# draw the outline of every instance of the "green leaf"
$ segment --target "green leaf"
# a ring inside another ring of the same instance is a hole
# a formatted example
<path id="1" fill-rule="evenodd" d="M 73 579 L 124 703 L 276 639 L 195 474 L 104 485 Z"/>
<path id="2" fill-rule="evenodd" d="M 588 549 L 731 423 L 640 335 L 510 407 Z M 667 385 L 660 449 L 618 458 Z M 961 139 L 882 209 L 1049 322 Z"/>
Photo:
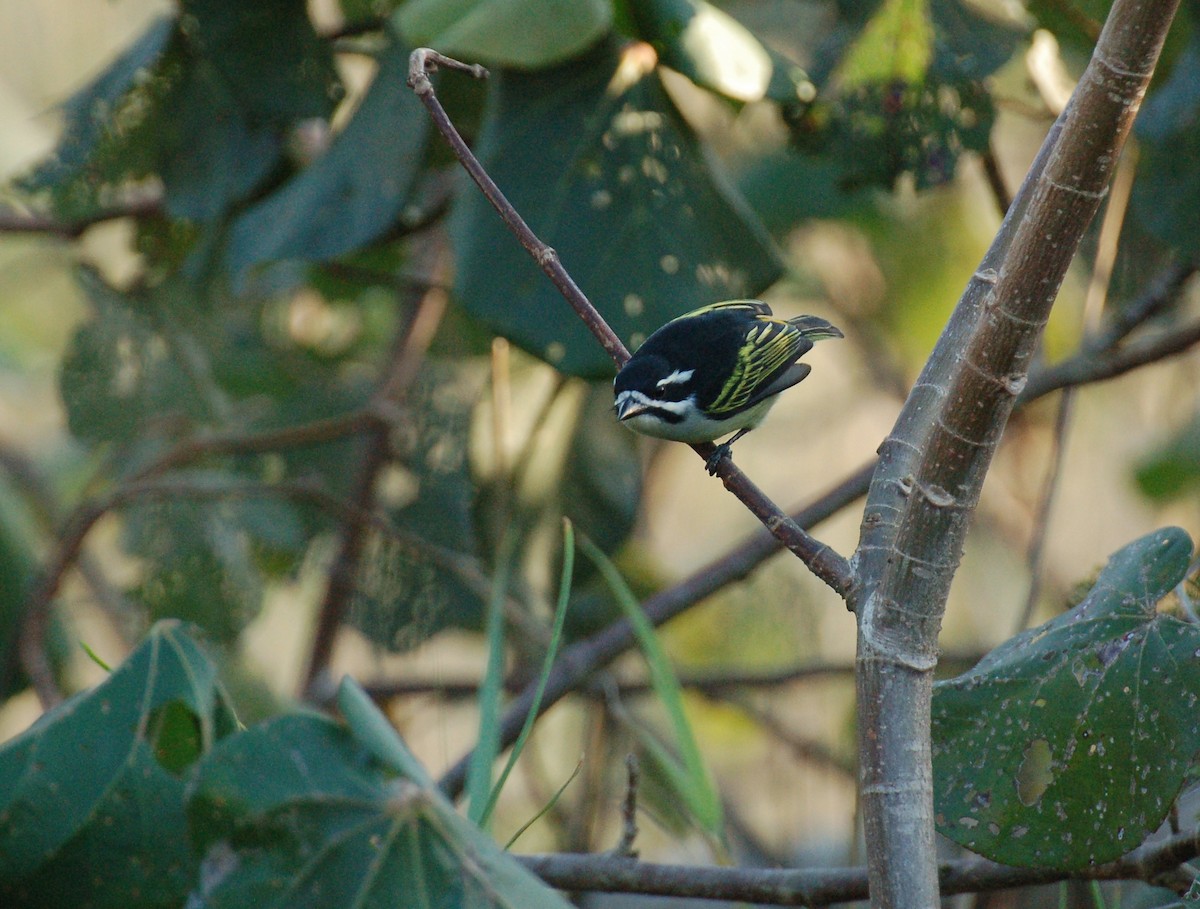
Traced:
<path id="1" fill-rule="evenodd" d="M 509 593 L 510 582 L 519 554 L 520 531 L 515 524 L 509 524 L 498 546 L 486 616 L 484 635 L 487 647 L 487 662 L 476 700 L 479 710 L 478 736 L 470 757 L 466 785 L 469 820 L 485 829 L 492 804 L 493 783 L 492 770 L 500 749 L 500 714 L 505 671 L 506 645 L 506 624 L 505 608 Z"/>
<path id="2" fill-rule="evenodd" d="M 475 486 L 467 453 L 472 414 L 486 375 L 479 362 L 454 363 L 426 361 L 406 400 L 406 418 L 394 441 L 402 466 L 396 478 L 402 491 L 390 516 L 400 532 L 396 534 L 372 533 L 361 564 L 350 621 L 374 642 L 394 650 L 410 649 L 446 627 L 481 629 L 490 585 L 481 567 L 474 513 Z"/>
<path id="3" fill-rule="evenodd" d="M 1183 166 L 1182 162 L 1195 160 L 1200 154 L 1200 37 L 1194 36 L 1176 62 L 1168 81 L 1147 99 L 1135 124 L 1139 145 L 1137 176 L 1131 199 L 1131 212 L 1149 232 L 1186 256 L 1195 256 L 1200 249 L 1200 220 L 1195 216 L 1200 204 L 1200 177 L 1195 168 Z"/>
<path id="4" fill-rule="evenodd" d="M 325 260 L 348 253 L 374 240 L 396 223 L 410 196 L 426 144 L 429 118 L 406 82 L 410 48 L 395 41 L 379 56 L 379 67 L 369 90 L 345 128 L 334 138 L 328 151 L 284 186 L 240 215 L 231 227 L 226 252 L 227 266 L 236 283 L 255 264 L 278 259 Z"/>
<path id="5" fill-rule="evenodd" d="M 526 75 L 509 72 L 497 74 L 477 152 L 488 171 L 535 232 L 558 251 L 562 262 L 620 336 L 634 345 L 666 321 L 690 309 L 722 299 L 757 295 L 781 273 L 766 233 L 738 197 L 712 170 L 712 164 L 636 48 L 623 56 L 608 44 L 588 57 L 550 71 Z M 457 296 L 464 307 L 504 336 L 567 373 L 593 377 L 612 375 L 612 365 L 606 354 L 478 192 L 466 192 L 455 209 L 451 230 L 457 257 Z"/>
<path id="6" fill-rule="evenodd" d="M 749 102 L 768 98 L 787 106 L 806 105 L 814 99 L 817 90 L 801 67 L 761 43 L 756 36 L 727 13 L 703 0 L 642 0 L 629 4 L 629 10 L 640 35 L 654 47 L 662 63 L 680 72 L 697 84 L 736 101 Z"/>
<path id="7" fill-rule="evenodd" d="M 278 909 L 368 906 L 421 909 L 445 906 L 515 909 L 566 909 L 567 903 L 499 849 L 492 840 L 460 816 L 440 792 L 426 782 L 393 777 L 377 758 L 344 728 L 314 714 L 280 716 L 228 740 L 204 758 L 191 791 L 188 809 L 193 842 L 206 856 L 201 888 L 192 895 L 210 909 Z"/>
<path id="8" fill-rule="evenodd" d="M 1160 445 L 1142 460 L 1136 470 L 1136 480 L 1143 494 L 1154 500 L 1167 501 L 1184 495 L 1200 486 L 1200 415 L 1194 415 L 1189 423 L 1173 437 Z"/>
<path id="9" fill-rule="evenodd" d="M 535 69 L 562 62 L 578 54 L 609 32 L 612 24 L 612 9 L 609 0 L 410 0 L 396 13 L 399 30 L 411 44 L 430 46 L 445 54 L 473 63 Z"/>
<path id="10" fill-rule="evenodd" d="M 250 4 L 231 4 L 222 0 L 182 0 L 186 20 L 182 25 L 198 50 L 215 64 L 240 107 L 252 116 L 282 123 L 312 117 L 328 117 L 340 90 L 329 42 L 319 37 L 309 20 L 305 0 L 263 0 Z"/>
<path id="11" fill-rule="evenodd" d="M 100 685 L 53 710 L 0 751 L 0 901 L 6 906 L 179 907 L 192 884 L 199 866 L 188 847 L 181 775 L 223 736 L 233 731 L 237 722 L 218 684 L 213 664 L 185 627 L 174 621 L 156 624 L 143 643 Z"/>
<path id="12" fill-rule="evenodd" d="M 52 156 L 27 177 L 23 185 L 31 191 L 55 189 L 60 207 L 65 207 L 71 190 L 91 200 L 91 193 L 86 191 L 86 181 L 107 182 L 116 178 L 101 163 L 104 148 L 121 146 L 143 119 L 147 108 L 155 107 L 162 87 L 157 81 L 146 77 L 164 54 L 175 32 L 176 17 L 172 15 L 155 18 L 142 34 L 91 83 L 74 95 L 63 105 L 64 127 L 62 136 Z M 106 164 L 121 168 L 129 168 L 129 163 L 114 155 Z"/>
<path id="13" fill-rule="evenodd" d="M 126 510 L 125 548 L 143 562 L 142 579 L 130 594 L 155 619 L 173 617 L 195 623 L 218 640 L 232 641 L 258 613 L 262 606 L 263 577 L 254 559 L 252 542 L 246 528 L 256 522 L 252 515 L 261 503 L 241 499 L 232 491 L 224 501 L 190 501 L 178 499 L 134 505 Z M 213 491 L 220 493 L 227 477 L 222 474 L 182 473 L 175 478 L 194 481 L 199 487 L 205 480 Z"/>
<path id="14" fill-rule="evenodd" d="M 833 75 L 835 81 L 846 88 L 889 83 L 918 84 L 924 81 L 932 64 L 934 32 L 929 11 L 929 0 L 884 0 L 857 38 L 843 55 Z"/>
<path id="15" fill-rule="evenodd" d="M 816 104 L 791 125 L 798 147 L 836 162 L 841 169 L 840 185 L 848 189 L 869 186 L 891 187 L 902 174 L 912 174 L 919 189 L 943 183 L 952 177 L 962 152 L 986 150 L 995 113 L 984 79 L 1013 55 L 1023 31 L 1013 25 L 986 17 L 959 0 L 886 0 L 849 28 L 842 28 L 813 70 L 822 91 Z"/>
<path id="16" fill-rule="evenodd" d="M 642 736 L 642 741 L 670 781 L 672 789 L 702 828 L 715 837 L 720 837 L 723 823 L 723 811 L 720 799 L 706 767 L 683 706 L 683 693 L 670 660 L 636 598 L 614 565 L 592 541 L 580 533 L 579 544 L 584 554 L 598 569 L 631 626 L 648 667 L 652 686 L 668 715 L 680 757 L 676 758 L 651 735 Z"/>
<path id="17" fill-rule="evenodd" d="M 60 392 L 67 411 L 68 425 L 73 436 L 87 443 L 128 442 L 138 438 L 149 425 L 171 415 L 177 431 L 182 420 L 200 418 L 204 411 L 203 403 L 172 349 L 171 341 L 148 316 L 153 304 L 134 296 L 126 296 L 107 285 L 96 271 L 83 267 L 78 277 L 96 312 L 93 318 L 83 323 L 70 342 L 61 362 Z"/>
<path id="18" fill-rule="evenodd" d="M 1073 610 L 996 648 L 969 673 L 936 686 L 933 709 L 935 799 L 939 832 L 970 849 L 1003 864 L 1071 870 L 1109 861 L 1137 847 L 1164 819 L 1200 746 L 1200 726 L 1194 706 L 1200 688 L 1200 628 L 1156 611 L 1155 605 L 1185 577 L 1193 546 L 1187 534 L 1176 527 L 1146 535 L 1113 555 L 1086 598 Z"/>

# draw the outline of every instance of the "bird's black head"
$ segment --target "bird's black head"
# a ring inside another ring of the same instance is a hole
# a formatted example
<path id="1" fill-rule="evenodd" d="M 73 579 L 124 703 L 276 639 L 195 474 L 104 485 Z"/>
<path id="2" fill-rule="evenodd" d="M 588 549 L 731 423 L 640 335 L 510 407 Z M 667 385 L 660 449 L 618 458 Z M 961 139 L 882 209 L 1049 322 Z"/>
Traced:
<path id="1" fill-rule="evenodd" d="M 691 386 L 692 370 L 681 370 L 674 368 L 666 358 L 656 354 L 639 352 L 630 359 L 618 374 L 614 382 L 614 394 L 618 396 L 625 391 L 636 391 L 649 398 L 665 401 L 680 401 L 686 399 L 693 390 Z"/>

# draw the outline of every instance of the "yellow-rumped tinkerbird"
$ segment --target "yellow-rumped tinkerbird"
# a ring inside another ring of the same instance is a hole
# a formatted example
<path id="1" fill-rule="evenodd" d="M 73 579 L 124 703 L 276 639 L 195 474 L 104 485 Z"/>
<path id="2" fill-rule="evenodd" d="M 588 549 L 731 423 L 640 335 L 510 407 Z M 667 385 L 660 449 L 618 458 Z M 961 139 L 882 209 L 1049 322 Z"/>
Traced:
<path id="1" fill-rule="evenodd" d="M 841 331 L 822 318 L 806 315 L 785 319 L 774 316 L 768 304 L 755 300 L 734 300 L 708 305 L 673 319 L 652 333 L 620 370 L 614 382 L 616 416 L 623 424 L 645 435 L 690 443 L 712 442 L 730 432 L 736 433 L 707 459 L 707 471 L 714 475 L 721 459 L 729 455 L 731 444 L 761 423 L 781 392 L 804 380 L 812 368 L 799 360 L 817 340 L 844 337 Z"/>

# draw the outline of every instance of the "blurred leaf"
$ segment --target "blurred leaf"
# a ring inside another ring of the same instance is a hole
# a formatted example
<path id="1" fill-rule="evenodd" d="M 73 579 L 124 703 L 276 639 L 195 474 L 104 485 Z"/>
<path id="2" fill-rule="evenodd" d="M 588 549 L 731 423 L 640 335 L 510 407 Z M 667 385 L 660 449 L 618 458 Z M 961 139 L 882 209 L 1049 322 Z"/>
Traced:
<path id="1" fill-rule="evenodd" d="M 833 74 L 833 80 L 843 88 L 854 88 L 867 85 L 914 84 L 923 82 L 932 65 L 934 32 L 929 10 L 929 0 L 884 0 L 856 38 L 847 48 Z"/>
<path id="2" fill-rule="evenodd" d="M 467 457 L 471 415 L 486 375 L 478 362 L 451 363 L 428 360 L 406 397 L 406 419 L 398 425 L 394 444 L 404 467 L 396 470 L 397 502 L 390 516 L 400 531 L 399 535 L 372 534 L 362 560 L 350 621 L 376 643 L 396 651 L 411 648 L 446 627 L 481 629 L 489 581 L 481 572 L 474 512 L 475 487 Z"/>
<path id="3" fill-rule="evenodd" d="M 409 0 L 396 14 L 400 31 L 411 44 L 434 47 L 442 53 L 473 63 L 529 69 L 537 69 L 562 62 L 580 53 L 609 32 L 612 22 L 612 9 L 609 0 Z"/>
<path id="4" fill-rule="evenodd" d="M 1139 143 L 1138 171 L 1131 201 L 1131 212 L 1152 234 L 1190 258 L 1200 253 L 1200 220 L 1195 216 L 1200 204 L 1200 171 L 1186 164 L 1200 157 L 1200 37 L 1193 33 L 1192 39 L 1178 59 L 1167 82 L 1146 100 L 1134 126 Z"/>
<path id="5" fill-rule="evenodd" d="M 278 717 L 228 740 L 204 758 L 190 796 L 188 809 L 193 843 L 206 855 L 201 888 L 192 895 L 210 909 L 309 907 L 388 906 L 397 909 L 431 909 L 436 906 L 502 907 L 506 909 L 564 909 L 568 904 L 499 849 L 492 840 L 460 816 L 440 792 L 425 781 L 393 777 L 379 762 L 376 748 L 365 748 L 344 728 L 318 715 L 298 714 Z M 390 747 L 404 749 L 397 738 Z"/>
<path id="6" fill-rule="evenodd" d="M 1195 490 L 1200 483 L 1200 415 L 1194 415 L 1191 421 L 1170 440 L 1160 445 L 1141 461 L 1136 470 L 1136 480 L 1143 494 L 1154 500 L 1170 500 Z"/>
<path id="7" fill-rule="evenodd" d="M 94 907 L 180 907 L 199 868 L 188 847 L 181 774 L 237 724 L 215 677 L 214 666 L 186 628 L 175 621 L 156 624 L 142 644 L 102 684 L 46 714 L 26 732 L 0 749 L 0 895 L 5 907 L 89 906 Z"/>
<path id="8" fill-rule="evenodd" d="M 429 121 L 420 102 L 406 84 L 409 48 L 395 41 L 380 55 L 378 71 L 362 102 L 345 128 L 334 138 L 328 152 L 281 188 L 239 216 L 231 227 L 225 255 L 235 283 L 253 265 L 275 259 L 327 260 L 350 252 L 374 240 L 396 223 L 409 198 L 425 146 Z"/>
<path id="9" fill-rule="evenodd" d="M 612 416 L 612 391 L 610 383 L 602 383 L 589 389 L 583 402 L 571 440 L 559 493 L 563 513 L 605 553 L 611 555 L 627 540 L 637 520 L 644 478 L 638 448 L 638 437 L 619 424 Z"/>
<path id="10" fill-rule="evenodd" d="M 67 189 L 79 191 L 91 202 L 91 193 L 85 191 L 88 182 L 113 182 L 119 175 L 109 173 L 108 168 L 114 166 L 125 168 L 136 174 L 140 171 L 125 160 L 104 160 L 117 157 L 104 154 L 101 149 L 123 145 L 133 127 L 140 123 L 147 109 L 156 106 L 162 87 L 159 81 L 148 77 L 166 50 L 175 32 L 176 16 L 157 17 L 125 52 L 119 55 L 94 81 L 71 97 L 63 106 L 64 123 L 63 134 L 53 154 L 25 179 L 25 187 L 32 191 L 55 189 L 60 209 L 69 207 Z"/>
<path id="11" fill-rule="evenodd" d="M 550 71 L 529 75 L 498 73 L 477 153 L 490 173 L 536 234 L 556 249 L 566 267 L 623 340 L 636 343 L 667 320 L 697 306 L 722 299 L 757 295 L 781 273 L 766 233 L 745 206 L 711 169 L 711 162 L 636 48 L 623 56 L 609 43 L 588 57 Z M 457 257 L 457 294 L 464 307 L 504 336 L 567 373 L 588 376 L 611 376 L 613 367 L 606 354 L 477 191 L 462 196 L 450 224 Z"/>
<path id="12" fill-rule="evenodd" d="M 231 498 L 220 501 L 188 501 L 177 496 L 176 500 L 133 505 L 125 511 L 125 549 L 142 560 L 141 580 L 130 594 L 155 619 L 174 617 L 194 623 L 222 642 L 234 639 L 262 608 L 263 576 L 254 559 L 248 527 L 269 523 L 253 516 L 260 502 Z M 227 475 L 190 473 L 172 475 L 175 480 L 208 487 L 219 494 Z M 278 516 L 281 512 L 267 503 L 267 515 Z"/>
<path id="13" fill-rule="evenodd" d="M 125 181 L 155 175 L 162 178 L 167 210 L 177 218 L 213 219 L 256 189 L 282 162 L 285 136 L 298 119 L 329 116 L 340 89 L 328 44 L 317 38 L 302 0 L 271 0 L 250 4 L 231 4 L 218 0 L 187 0 L 179 17 L 157 19 L 126 53 L 67 104 L 67 131 L 52 160 L 37 170 L 26 184 L 32 189 L 50 189 L 59 213 L 79 215 L 104 203 Z"/>
<path id="14" fill-rule="evenodd" d="M 721 837 L 724 811 L 683 707 L 683 693 L 670 660 L 660 643 L 653 627 L 642 611 L 640 604 L 611 561 L 586 536 L 579 534 L 579 545 L 584 554 L 599 570 L 634 633 L 650 674 L 651 684 L 670 720 L 675 745 L 680 754 L 678 760 L 653 735 L 642 734 L 642 744 L 655 758 L 682 804 L 703 830 L 715 837 Z"/>
<path id="15" fill-rule="evenodd" d="M 1200 628 L 1155 611 L 1156 604 L 1185 577 L 1193 547 L 1187 534 L 1175 527 L 1147 535 L 1114 554 L 1085 599 L 1073 610 L 998 647 L 968 673 L 936 686 L 933 709 L 935 797 L 939 831 L 959 844 L 1005 865 L 1073 869 L 1110 861 L 1138 846 L 1165 818 L 1200 744 L 1194 692 L 1200 691 Z"/>
<path id="16" fill-rule="evenodd" d="M 519 555 L 519 528 L 510 524 L 498 546 L 488 599 L 484 635 L 487 651 L 487 662 L 475 701 L 479 712 L 478 733 L 469 760 L 465 791 L 469 803 L 467 814 L 469 820 L 485 829 L 492 805 L 493 781 L 493 766 L 500 752 L 500 715 L 506 665 L 506 651 L 507 625 L 505 609 L 514 568 Z"/>
<path id="17" fill-rule="evenodd" d="M 77 273 L 96 314 L 78 328 L 61 360 L 60 391 L 66 409 L 69 429 L 76 438 L 93 445 L 103 442 L 132 442 L 153 423 L 172 419 L 176 424 L 202 417 L 204 407 L 171 344 L 146 313 L 153 306 L 134 296 L 126 296 L 108 286 L 96 272 L 85 267 Z"/>
<path id="18" fill-rule="evenodd" d="M 315 117 L 329 117 L 340 91 L 330 44 L 317 35 L 308 17 L 306 0 L 262 0 L 247 4 L 232 4 L 222 0 L 183 0 L 184 17 L 181 27 L 201 53 L 216 67 L 238 106 L 249 117 L 279 124 Z"/>
<path id="19" fill-rule="evenodd" d="M 1008 23 L 990 19 L 959 0 L 885 0 L 865 16 L 851 16 L 832 39 L 814 70 L 822 91 L 817 104 L 792 124 L 794 139 L 802 150 L 828 157 L 842 168 L 839 184 L 845 188 L 876 185 L 890 188 L 902 174 L 911 173 L 919 189 L 941 184 L 953 177 L 959 156 L 965 151 L 986 149 L 995 112 L 993 102 L 983 80 L 1013 55 L 1023 31 Z"/>
<path id="20" fill-rule="evenodd" d="M 813 100 L 817 90 L 801 67 L 762 44 L 755 35 L 728 14 L 703 0 L 643 0 L 629 4 L 629 11 L 640 35 L 654 47 L 662 63 L 680 72 L 697 84 L 737 101 L 749 102 L 768 98 L 786 106 L 805 105 Z"/>
<path id="21" fill-rule="evenodd" d="M 353 738 L 367 749 L 373 758 L 386 768 L 425 788 L 431 788 L 435 785 L 428 772 L 408 749 L 396 729 L 362 687 L 351 676 L 345 675 L 339 684 L 337 694 L 337 705 L 347 724 Z"/>

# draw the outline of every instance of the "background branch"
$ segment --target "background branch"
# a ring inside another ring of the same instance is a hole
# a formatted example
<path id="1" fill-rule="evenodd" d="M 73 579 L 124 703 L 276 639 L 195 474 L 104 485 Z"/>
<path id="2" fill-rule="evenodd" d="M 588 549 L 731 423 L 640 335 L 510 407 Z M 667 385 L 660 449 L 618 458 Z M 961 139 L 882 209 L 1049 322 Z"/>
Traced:
<path id="1" fill-rule="evenodd" d="M 643 863 L 609 855 L 558 854 L 521 856 L 519 861 L 553 887 L 571 891 L 616 892 L 773 905 L 819 906 L 865 899 L 870 895 L 866 868 L 788 869 L 705 867 Z M 1162 885 L 1163 878 L 1200 853 L 1200 832 L 1190 831 L 1140 848 L 1116 861 L 1070 873 L 1049 869 L 1014 868 L 977 858 L 941 863 L 936 867 L 942 890 L 946 894 L 985 892 L 1070 880 L 1138 880 Z"/>

